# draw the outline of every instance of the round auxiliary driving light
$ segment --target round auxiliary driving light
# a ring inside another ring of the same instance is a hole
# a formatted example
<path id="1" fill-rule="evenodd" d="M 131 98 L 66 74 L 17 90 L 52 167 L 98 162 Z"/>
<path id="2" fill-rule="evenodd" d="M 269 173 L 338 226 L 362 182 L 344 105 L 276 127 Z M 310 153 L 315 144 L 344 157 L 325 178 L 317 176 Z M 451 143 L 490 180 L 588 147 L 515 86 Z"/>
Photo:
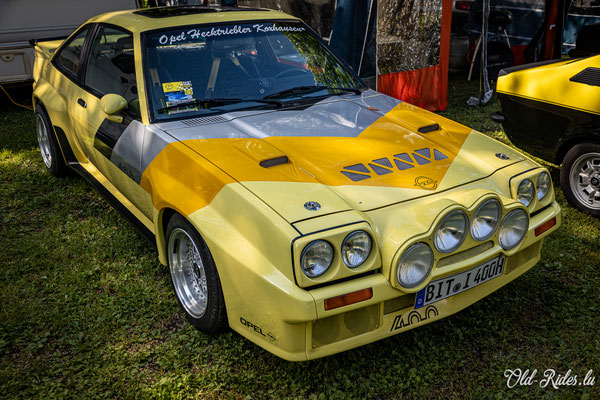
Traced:
<path id="1" fill-rule="evenodd" d="M 463 242 L 467 234 L 468 218 L 465 212 L 461 210 L 454 210 L 445 216 L 439 224 L 434 235 L 434 243 L 437 250 L 443 253 L 450 253 L 457 249 Z"/>
<path id="2" fill-rule="evenodd" d="M 342 258 L 346 266 L 350 268 L 355 268 L 363 264 L 371 252 L 372 242 L 370 235 L 364 231 L 355 231 L 346 236 L 342 245 Z"/>
<path id="3" fill-rule="evenodd" d="M 527 213 L 522 209 L 515 209 L 507 214 L 504 218 L 499 229 L 499 242 L 502 248 L 506 250 L 512 249 L 519 245 L 526 235 L 529 225 L 529 218 Z"/>
<path id="4" fill-rule="evenodd" d="M 432 269 L 434 258 L 433 252 L 427 244 L 420 242 L 412 245 L 406 250 L 398 262 L 397 267 L 397 278 L 398 282 L 402 287 L 409 288 L 415 287 L 421 284 L 428 276 Z"/>
<path id="5" fill-rule="evenodd" d="M 534 185 L 532 181 L 528 179 L 524 179 L 520 184 L 518 188 L 517 195 L 517 200 L 527 207 L 530 205 L 533 199 L 535 188 L 534 190 Z"/>
<path id="6" fill-rule="evenodd" d="M 328 270 L 332 263 L 334 254 L 332 246 L 327 242 L 323 240 L 317 240 L 308 244 L 304 249 L 301 256 L 301 269 L 306 276 L 310 278 L 315 278 L 323 274 Z"/>
<path id="7" fill-rule="evenodd" d="M 501 214 L 501 206 L 497 199 L 489 199 L 479 206 L 473 217 L 471 225 L 471 234 L 473 238 L 479 241 L 483 241 L 489 239 L 495 231 L 499 222 Z"/>
<path id="8" fill-rule="evenodd" d="M 538 177 L 536 186 L 537 190 L 536 192 L 538 201 L 539 200 L 541 200 L 545 197 L 549 190 L 551 184 L 551 180 L 547 172 L 542 172 Z"/>

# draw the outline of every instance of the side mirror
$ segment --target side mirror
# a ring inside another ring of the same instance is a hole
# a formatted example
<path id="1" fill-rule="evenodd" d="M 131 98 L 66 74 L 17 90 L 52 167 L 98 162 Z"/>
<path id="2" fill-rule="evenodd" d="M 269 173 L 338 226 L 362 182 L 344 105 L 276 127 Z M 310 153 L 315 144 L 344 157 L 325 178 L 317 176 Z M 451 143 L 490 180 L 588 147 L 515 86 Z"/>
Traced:
<path id="1" fill-rule="evenodd" d="M 100 103 L 101 108 L 107 115 L 107 119 L 114 122 L 119 123 L 123 123 L 123 117 L 121 116 L 114 115 L 127 107 L 127 102 L 122 96 L 115 94 L 106 94 L 101 98 Z"/>

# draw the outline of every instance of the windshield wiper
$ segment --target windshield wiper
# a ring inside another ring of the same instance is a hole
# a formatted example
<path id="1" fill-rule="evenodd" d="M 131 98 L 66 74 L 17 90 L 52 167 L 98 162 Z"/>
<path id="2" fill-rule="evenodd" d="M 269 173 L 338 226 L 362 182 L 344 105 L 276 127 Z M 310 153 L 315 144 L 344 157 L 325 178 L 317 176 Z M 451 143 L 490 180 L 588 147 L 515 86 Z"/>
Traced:
<path id="1" fill-rule="evenodd" d="M 254 102 L 266 104 L 272 104 L 282 108 L 284 103 L 278 100 L 260 99 L 252 99 L 230 98 L 211 98 L 209 99 L 198 99 L 192 100 L 188 102 L 184 102 L 170 105 L 166 107 L 161 108 L 156 111 L 158 113 L 163 113 L 169 110 L 176 109 L 182 107 L 187 107 L 191 106 L 200 105 L 204 106 L 204 108 L 210 108 L 214 106 L 224 105 L 245 102 Z"/>
<path id="2" fill-rule="evenodd" d="M 264 97 L 263 99 L 268 99 L 280 97 L 288 95 L 299 94 L 307 94 L 323 90 L 333 90 L 349 92 L 357 94 L 361 94 L 364 90 L 360 88 L 332 87 L 324 86 L 298 86 L 278 92 L 272 94 Z"/>

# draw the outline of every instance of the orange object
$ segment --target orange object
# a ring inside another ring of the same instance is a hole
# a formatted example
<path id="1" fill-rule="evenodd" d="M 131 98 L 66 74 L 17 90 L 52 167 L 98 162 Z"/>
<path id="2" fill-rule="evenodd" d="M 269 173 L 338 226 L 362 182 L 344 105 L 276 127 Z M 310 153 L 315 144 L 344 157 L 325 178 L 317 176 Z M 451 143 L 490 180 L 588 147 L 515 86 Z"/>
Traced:
<path id="1" fill-rule="evenodd" d="M 373 298 L 373 293 L 372 288 L 365 289 L 330 298 L 324 300 L 324 304 L 325 310 L 330 310 L 359 302 Z"/>
<path id="2" fill-rule="evenodd" d="M 550 229 L 556 225 L 556 217 L 554 217 L 536 228 L 535 229 L 535 237 L 539 236 Z"/>
<path id="3" fill-rule="evenodd" d="M 548 14 L 545 19 L 546 28 L 544 39 L 543 52 L 541 60 L 549 60 L 553 59 L 554 53 L 555 39 L 557 31 L 558 12 L 559 4 L 558 0 L 552 0 L 550 7 L 546 8 Z"/>
<path id="4" fill-rule="evenodd" d="M 447 106 L 448 70 L 450 38 L 450 34 L 452 11 L 452 0 L 443 0 L 442 9 L 442 23 L 440 45 L 440 63 L 437 65 L 416 70 L 398 72 L 380 75 L 378 76 L 377 89 L 378 91 L 415 105 L 430 111 L 435 111 L 444 110 Z"/>

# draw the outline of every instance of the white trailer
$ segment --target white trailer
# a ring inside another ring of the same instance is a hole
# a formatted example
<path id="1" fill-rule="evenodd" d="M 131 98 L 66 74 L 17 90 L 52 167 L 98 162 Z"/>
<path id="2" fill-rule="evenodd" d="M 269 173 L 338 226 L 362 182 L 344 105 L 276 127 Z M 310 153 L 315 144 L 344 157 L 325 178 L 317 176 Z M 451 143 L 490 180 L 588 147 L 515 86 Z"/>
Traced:
<path id="1" fill-rule="evenodd" d="M 110 11 L 138 8 L 137 0 L 0 0 L 0 84 L 26 82 L 32 80 L 34 53 L 29 40 L 53 38 L 65 38 L 86 20 L 93 16 Z"/>

